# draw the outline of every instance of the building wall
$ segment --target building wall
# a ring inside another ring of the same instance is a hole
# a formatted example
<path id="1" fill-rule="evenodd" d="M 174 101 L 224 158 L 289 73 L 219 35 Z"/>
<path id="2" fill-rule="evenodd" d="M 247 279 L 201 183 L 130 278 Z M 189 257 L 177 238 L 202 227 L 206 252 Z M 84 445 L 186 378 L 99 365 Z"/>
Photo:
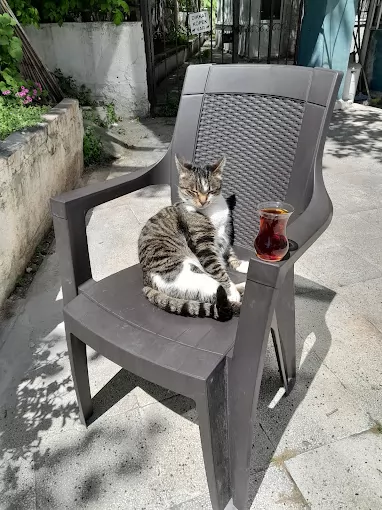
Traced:
<path id="1" fill-rule="evenodd" d="M 83 131 L 82 116 L 77 101 L 70 99 L 62 102 L 45 115 L 45 123 L 22 132 L 16 132 L 0 143 L 0 308 L 12 290 L 18 277 L 23 273 L 38 244 L 49 228 L 52 222 L 50 211 L 50 198 L 64 191 L 72 189 L 76 184 L 83 171 Z"/>
<path id="2" fill-rule="evenodd" d="M 112 23 L 103 22 L 91 23 L 64 23 L 61 27 L 57 24 L 42 24 L 40 28 L 26 27 L 26 32 L 32 44 L 48 68 L 52 71 L 59 67 L 65 76 L 72 76 L 78 84 L 84 84 L 90 89 L 97 100 L 115 104 L 117 114 L 125 118 L 141 116 L 147 116 L 149 109 L 147 88 L 146 61 L 143 31 L 141 22 L 127 22 L 117 26 Z"/>

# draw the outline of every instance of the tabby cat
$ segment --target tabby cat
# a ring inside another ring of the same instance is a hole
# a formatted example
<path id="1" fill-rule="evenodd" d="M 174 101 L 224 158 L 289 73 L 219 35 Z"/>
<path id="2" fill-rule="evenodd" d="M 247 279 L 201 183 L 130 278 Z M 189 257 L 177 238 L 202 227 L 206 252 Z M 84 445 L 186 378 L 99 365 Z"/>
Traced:
<path id="1" fill-rule="evenodd" d="M 248 269 L 248 262 L 238 260 L 231 245 L 232 219 L 228 205 L 221 193 L 223 173 L 225 162 L 224 157 L 212 165 L 197 166 L 174 157 L 179 174 L 179 192 L 180 202 L 163 209 L 150 219 L 143 228 L 138 242 L 139 259 L 143 272 L 144 285 L 143 292 L 151 303 L 168 312 L 191 317 L 209 317 L 222 321 L 228 320 L 239 313 L 243 284 L 237 286 L 231 281 L 227 272 L 227 266 L 245 274 Z"/>

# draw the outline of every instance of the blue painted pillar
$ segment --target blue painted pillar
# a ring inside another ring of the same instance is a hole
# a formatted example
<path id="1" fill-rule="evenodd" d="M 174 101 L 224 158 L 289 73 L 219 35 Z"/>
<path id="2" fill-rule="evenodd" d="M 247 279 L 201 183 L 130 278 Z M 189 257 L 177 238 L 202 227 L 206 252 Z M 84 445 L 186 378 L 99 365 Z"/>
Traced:
<path id="1" fill-rule="evenodd" d="M 325 67 L 342 71 L 346 74 L 353 35 L 354 24 L 358 5 L 358 0 L 304 0 L 304 15 L 302 23 L 298 59 L 298 64 L 304 66 L 317 67 Z M 342 98 L 343 85 L 342 81 L 338 97 Z"/>

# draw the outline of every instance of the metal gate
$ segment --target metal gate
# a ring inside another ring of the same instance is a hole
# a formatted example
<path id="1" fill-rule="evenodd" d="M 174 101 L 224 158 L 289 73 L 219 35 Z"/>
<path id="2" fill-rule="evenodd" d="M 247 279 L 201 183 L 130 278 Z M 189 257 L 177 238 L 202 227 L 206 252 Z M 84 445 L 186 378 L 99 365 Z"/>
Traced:
<path id="1" fill-rule="evenodd" d="M 244 62 L 273 63 L 291 65 L 296 63 L 303 8 L 303 0 L 141 0 L 141 10 L 145 41 L 149 98 L 153 113 L 166 116 L 176 115 L 186 69 L 190 63 L 213 63 L 220 64 Z M 195 26 L 193 13 L 204 13 L 200 16 L 209 21 L 208 30 L 195 35 Z"/>

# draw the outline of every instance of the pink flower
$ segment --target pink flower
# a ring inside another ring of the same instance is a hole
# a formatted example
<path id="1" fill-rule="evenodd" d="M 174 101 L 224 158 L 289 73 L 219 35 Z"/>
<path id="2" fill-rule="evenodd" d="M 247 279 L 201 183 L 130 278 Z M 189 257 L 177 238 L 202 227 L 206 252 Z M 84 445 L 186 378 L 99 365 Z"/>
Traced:
<path id="1" fill-rule="evenodd" d="M 5 90 L 1 93 L 5 96 L 11 94 L 11 91 L 9 90 Z"/>
<path id="2" fill-rule="evenodd" d="M 23 102 L 23 104 L 27 104 L 31 102 L 32 102 L 32 97 L 28 96 L 27 97 Z"/>
<path id="3" fill-rule="evenodd" d="M 35 88 L 33 91 L 33 95 L 36 96 L 37 95 L 37 91 Z"/>

